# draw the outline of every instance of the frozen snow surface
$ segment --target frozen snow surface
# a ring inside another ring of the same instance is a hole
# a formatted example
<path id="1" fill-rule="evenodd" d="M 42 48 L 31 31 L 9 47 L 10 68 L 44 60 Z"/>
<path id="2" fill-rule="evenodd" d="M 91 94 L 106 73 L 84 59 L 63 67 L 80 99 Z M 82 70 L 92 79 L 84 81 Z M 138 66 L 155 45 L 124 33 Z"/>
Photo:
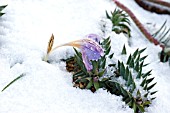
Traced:
<path id="1" fill-rule="evenodd" d="M 54 45 L 56 45 L 83 38 L 86 34 L 95 33 L 106 38 L 109 34 L 112 39 L 112 51 L 116 54 L 113 56 L 117 59 L 121 59 L 120 52 L 124 44 L 126 44 L 128 53 L 132 52 L 138 48 L 148 48 L 144 53 L 149 55 L 146 61 L 150 63 L 146 70 L 153 69 L 152 74 L 155 78 L 156 85 L 155 88 L 158 92 L 155 99 L 152 104 L 146 111 L 149 113 L 170 113 L 169 105 L 170 93 L 170 68 L 168 63 L 161 63 L 158 58 L 158 52 L 160 52 L 161 48 L 150 43 L 145 38 L 139 31 L 136 26 L 132 23 L 132 37 L 129 41 L 124 35 L 116 35 L 108 30 L 106 34 L 103 34 L 101 30 L 101 24 L 105 17 L 105 10 L 112 11 L 115 9 L 116 5 L 110 0 L 0 0 L 0 5 L 8 4 L 4 11 L 6 14 L 0 18 L 0 89 L 2 89 L 11 81 L 24 72 L 25 76 L 13 84 L 3 92 L 0 93 L 0 113 L 133 113 L 133 110 L 128 107 L 118 96 L 112 95 L 104 90 L 100 89 L 95 94 L 88 90 L 83 90 L 72 87 L 72 75 L 65 70 L 65 64 L 59 60 L 68 57 L 74 53 L 71 47 L 63 47 L 50 54 L 49 60 L 51 60 L 52 64 L 47 63 L 42 60 L 46 52 L 48 41 L 53 32 L 55 39 Z M 118 0 L 121 2 L 132 10 L 134 13 L 149 30 L 158 30 L 165 20 L 167 20 L 167 26 L 170 26 L 170 16 L 166 15 L 159 15 L 145 11 L 136 4 L 135 4 L 134 0 Z M 145 23 L 151 23 L 150 27 Z"/>

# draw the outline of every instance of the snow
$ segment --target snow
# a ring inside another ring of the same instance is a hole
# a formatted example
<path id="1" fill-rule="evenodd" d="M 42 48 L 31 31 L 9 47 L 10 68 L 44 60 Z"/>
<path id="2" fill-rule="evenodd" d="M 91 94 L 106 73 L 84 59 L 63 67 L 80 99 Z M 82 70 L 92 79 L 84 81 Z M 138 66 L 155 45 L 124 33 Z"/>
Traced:
<path id="1" fill-rule="evenodd" d="M 125 60 L 120 54 L 124 44 L 126 45 L 128 54 L 133 52 L 137 48 L 143 48 L 148 47 L 144 54 L 148 54 L 149 55 L 146 61 L 150 63 L 146 70 L 153 69 L 152 74 L 155 78 L 156 85 L 154 89 L 159 91 L 156 94 L 156 98 L 147 110 L 148 113 L 170 113 L 169 104 L 170 92 L 169 94 L 170 86 L 169 82 L 170 80 L 170 68 L 168 63 L 160 63 L 158 57 L 158 52 L 160 52 L 161 48 L 150 43 L 145 38 L 138 30 L 134 23 L 132 23 L 132 38 L 128 40 L 123 34 L 118 35 L 109 31 L 108 21 L 105 21 L 105 10 L 112 11 L 115 9 L 116 5 L 110 0 L 37 0 L 1 0 L 0 5 L 7 4 L 9 5 L 3 10 L 6 14 L 0 18 L 0 76 L 0 89 L 2 89 L 11 81 L 24 72 L 25 76 L 13 84 L 3 92 L 0 93 L 0 113 L 80 113 L 133 113 L 133 110 L 128 107 L 121 99 L 123 97 L 112 95 L 104 90 L 100 89 L 95 94 L 88 90 L 83 90 L 72 87 L 72 74 L 67 72 L 65 69 L 65 63 L 61 62 L 60 59 L 69 57 L 69 56 L 73 55 L 73 51 L 71 47 L 63 47 L 54 51 L 49 57 L 51 64 L 47 63 L 42 60 L 46 52 L 48 41 L 53 32 L 55 39 L 54 45 L 58 45 L 78 39 L 84 38 L 87 34 L 94 33 L 105 37 L 111 35 L 114 58 L 116 59 Z M 141 8 L 132 0 L 118 0 L 128 7 L 129 7 L 145 26 L 149 23 L 156 24 L 155 28 L 146 27 L 150 29 L 159 29 L 166 19 L 167 21 L 167 26 L 170 26 L 170 22 L 169 15 L 159 15 L 145 11 Z M 102 33 L 101 28 L 102 21 L 106 22 L 107 26 L 105 34 Z"/>

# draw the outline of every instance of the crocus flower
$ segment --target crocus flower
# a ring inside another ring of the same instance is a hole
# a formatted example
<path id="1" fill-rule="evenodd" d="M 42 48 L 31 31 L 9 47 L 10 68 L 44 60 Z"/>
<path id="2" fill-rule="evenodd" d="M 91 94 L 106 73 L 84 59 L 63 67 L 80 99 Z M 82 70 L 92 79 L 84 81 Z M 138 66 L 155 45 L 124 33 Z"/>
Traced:
<path id="1" fill-rule="evenodd" d="M 79 48 L 82 54 L 83 63 L 84 63 L 86 68 L 88 71 L 92 70 L 93 66 L 92 68 L 91 60 L 98 60 L 104 53 L 102 47 L 95 41 L 99 41 L 98 36 L 94 34 L 89 34 L 91 35 L 87 35 L 87 38 L 79 40 L 74 41 L 64 44 L 58 46 L 53 49 L 52 50 L 52 51 L 57 48 L 63 46 L 71 46 Z"/>
<path id="2" fill-rule="evenodd" d="M 85 37 L 88 38 L 92 39 L 98 43 L 99 43 L 99 42 L 101 39 L 101 37 L 95 34 L 89 34 Z"/>

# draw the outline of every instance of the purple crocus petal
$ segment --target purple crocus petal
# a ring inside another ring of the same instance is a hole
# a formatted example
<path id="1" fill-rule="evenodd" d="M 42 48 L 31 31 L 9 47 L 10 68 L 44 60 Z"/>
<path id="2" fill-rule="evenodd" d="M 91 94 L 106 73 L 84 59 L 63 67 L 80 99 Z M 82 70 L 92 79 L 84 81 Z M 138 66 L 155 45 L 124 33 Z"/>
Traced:
<path id="1" fill-rule="evenodd" d="M 86 52 L 86 56 L 87 55 L 89 60 L 98 60 L 101 56 L 100 52 L 93 46 L 95 45 L 87 44 L 84 46 L 83 45 L 82 52 L 83 50 L 85 54 Z"/>
<path id="2" fill-rule="evenodd" d="M 102 48 L 99 44 L 94 41 L 90 39 L 86 39 L 85 38 L 84 43 L 81 48 L 81 50 L 85 52 L 89 60 L 97 60 L 102 56 L 103 56 L 104 53 Z"/>
<path id="3" fill-rule="evenodd" d="M 90 34 L 85 37 L 95 40 L 98 44 L 101 39 L 101 37 L 95 34 Z"/>
<path id="4" fill-rule="evenodd" d="M 90 61 L 91 60 L 97 60 L 102 56 L 103 56 L 104 53 L 102 48 L 98 43 L 91 39 L 84 39 L 82 45 L 81 44 L 81 49 L 83 61 L 85 65 L 85 66 L 88 71 L 92 69 L 92 65 Z"/>
<path id="5" fill-rule="evenodd" d="M 83 50 L 82 53 L 83 62 L 85 65 L 85 66 L 88 71 L 92 70 L 92 65 L 85 52 Z"/>

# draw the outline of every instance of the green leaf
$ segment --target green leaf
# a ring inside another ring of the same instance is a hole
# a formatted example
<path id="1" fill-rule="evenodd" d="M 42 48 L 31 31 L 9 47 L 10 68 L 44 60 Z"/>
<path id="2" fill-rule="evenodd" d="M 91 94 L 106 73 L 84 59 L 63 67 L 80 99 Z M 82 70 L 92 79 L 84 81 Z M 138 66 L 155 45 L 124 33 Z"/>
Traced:
<path id="1" fill-rule="evenodd" d="M 131 53 L 129 56 L 126 64 L 129 65 L 132 59 Z"/>
<path id="2" fill-rule="evenodd" d="M 139 89 L 137 92 L 137 97 L 141 97 L 141 94 Z"/>
<path id="3" fill-rule="evenodd" d="M 146 82 L 148 85 L 151 81 L 152 82 L 155 77 L 151 78 L 150 78 L 146 80 Z"/>
<path id="4" fill-rule="evenodd" d="M 144 96 L 146 99 L 149 93 L 148 91 L 145 95 L 144 93 Z"/>
<path id="5" fill-rule="evenodd" d="M 147 87 L 147 90 L 149 90 L 153 88 L 156 84 L 157 82 L 151 85 L 152 86 Z"/>
<path id="6" fill-rule="evenodd" d="M 149 71 L 142 76 L 144 78 L 151 75 L 152 70 Z"/>
<path id="7" fill-rule="evenodd" d="M 87 85 L 86 88 L 86 89 L 90 89 L 93 85 L 93 83 L 92 78 Z"/>
<path id="8" fill-rule="evenodd" d="M 94 86 L 97 91 L 100 87 L 98 82 L 94 82 Z"/>
<path id="9" fill-rule="evenodd" d="M 4 8 L 8 5 L 2 5 L 4 6 L 0 6 L 0 13 Z"/>
<path id="10" fill-rule="evenodd" d="M 131 71 L 128 77 L 127 85 L 129 86 L 133 83 L 133 79 L 131 73 Z"/>
<path id="11" fill-rule="evenodd" d="M 127 82 L 128 78 L 128 77 L 130 73 L 128 66 L 126 68 L 125 74 L 125 78 L 124 78 Z"/>
<path id="12" fill-rule="evenodd" d="M 125 44 L 124 44 L 121 54 L 124 55 L 126 55 L 127 54 Z"/>
<path id="13" fill-rule="evenodd" d="M 139 50 L 139 54 L 140 54 L 146 50 L 146 48 Z"/>
<path id="14" fill-rule="evenodd" d="M 108 55 L 111 49 L 111 46 L 105 51 L 105 55 Z"/>
<path id="15" fill-rule="evenodd" d="M 104 70 L 103 70 L 97 74 L 99 75 L 97 76 L 102 77 L 103 76 L 106 70 L 105 68 Z"/>
<path id="16" fill-rule="evenodd" d="M 136 87 L 136 85 L 134 81 L 132 79 L 132 87 L 130 91 L 132 94 L 133 92 Z"/>
<path id="17" fill-rule="evenodd" d="M 106 64 L 106 57 L 102 62 L 101 66 L 103 70 L 105 68 Z"/>
<path id="18" fill-rule="evenodd" d="M 140 69 L 139 65 L 139 61 L 138 63 L 137 61 L 134 69 L 138 72 L 139 72 L 139 67 Z"/>
<path id="19" fill-rule="evenodd" d="M 1 92 L 2 92 L 12 84 L 24 76 L 26 75 L 24 74 L 22 74 L 13 80 L 3 88 Z"/>
<path id="20" fill-rule="evenodd" d="M 137 107 L 135 102 L 134 101 L 133 106 L 134 113 L 136 113 Z"/>
<path id="21" fill-rule="evenodd" d="M 125 78 L 125 67 L 123 63 L 124 62 L 120 63 L 120 74 L 123 78 L 124 80 Z"/>
<path id="22" fill-rule="evenodd" d="M 146 101 L 142 104 L 145 106 L 147 106 L 151 104 L 151 102 L 150 101 Z"/>
<path id="23" fill-rule="evenodd" d="M 129 65 L 131 68 L 134 68 L 134 58 L 132 58 Z"/>
<path id="24" fill-rule="evenodd" d="M 137 76 L 136 75 L 136 79 L 140 79 L 142 75 L 142 68 L 140 68 Z"/>
<path id="25" fill-rule="evenodd" d="M 157 97 L 153 97 L 153 98 L 150 99 L 152 100 L 157 99 L 155 98 Z"/>
<path id="26" fill-rule="evenodd" d="M 140 86 L 144 87 L 144 86 L 146 83 L 146 78 L 145 78 L 140 85 Z"/>
<path id="27" fill-rule="evenodd" d="M 0 11 L 0 17 L 6 13 L 1 13 Z"/>
<path id="28" fill-rule="evenodd" d="M 156 93 L 157 92 L 159 91 L 155 91 L 150 93 L 152 95 Z"/>
<path id="29" fill-rule="evenodd" d="M 140 57 L 140 61 L 146 60 L 144 59 L 148 57 L 148 55 L 147 55 L 145 56 L 141 58 Z"/>
<path id="30" fill-rule="evenodd" d="M 138 49 L 133 53 L 132 57 L 135 59 L 139 52 L 139 49 Z"/>
<path id="31" fill-rule="evenodd" d="M 98 72 L 98 62 L 96 61 L 91 61 L 93 66 L 93 72 L 96 76 Z"/>
<path id="32" fill-rule="evenodd" d="M 128 95 L 127 91 L 122 87 L 120 87 L 120 89 L 124 97 L 127 97 Z"/>
<path id="33" fill-rule="evenodd" d="M 109 54 L 109 57 L 111 60 L 114 54 L 113 52 L 110 56 Z"/>
<path id="34" fill-rule="evenodd" d="M 106 16 L 108 19 L 112 19 L 111 18 L 108 13 L 109 12 L 105 11 L 106 12 Z"/>
<path id="35" fill-rule="evenodd" d="M 108 78 L 102 78 L 102 80 L 100 81 L 104 82 L 108 80 Z"/>
<path id="36" fill-rule="evenodd" d="M 141 105 L 137 105 L 137 108 L 143 113 L 145 112 L 144 107 Z"/>
<path id="37" fill-rule="evenodd" d="M 130 107 L 131 107 L 133 103 L 132 100 L 131 101 L 127 103 Z"/>
<path id="38" fill-rule="evenodd" d="M 80 71 L 74 74 L 72 75 L 75 77 L 83 76 L 85 73 L 82 71 Z"/>

